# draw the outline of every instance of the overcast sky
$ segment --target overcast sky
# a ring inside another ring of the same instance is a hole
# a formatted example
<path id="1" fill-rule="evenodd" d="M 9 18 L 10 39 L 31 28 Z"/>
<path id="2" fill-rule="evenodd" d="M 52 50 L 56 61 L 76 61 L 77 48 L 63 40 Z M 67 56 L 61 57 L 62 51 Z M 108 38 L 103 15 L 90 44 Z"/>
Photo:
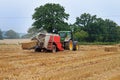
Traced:
<path id="1" fill-rule="evenodd" d="M 32 18 L 32 14 L 34 13 L 34 9 L 37 7 L 38 7 L 47 3 L 58 3 L 64 7 L 66 11 L 66 13 L 69 13 L 70 15 L 68 23 L 73 23 L 75 22 L 75 18 L 80 16 L 81 14 L 85 13 L 89 13 L 93 15 L 97 15 L 97 17 L 102 17 L 104 19 L 108 18 L 114 21 L 119 25 L 120 25 L 120 0 L 58 0 L 60 1 L 56 0 L 0 0 L 0 28 L 3 32 L 4 31 L 11 29 L 15 30 L 17 32 L 23 33 L 27 33 L 28 28 L 31 27 L 32 23 L 33 23 Z"/>

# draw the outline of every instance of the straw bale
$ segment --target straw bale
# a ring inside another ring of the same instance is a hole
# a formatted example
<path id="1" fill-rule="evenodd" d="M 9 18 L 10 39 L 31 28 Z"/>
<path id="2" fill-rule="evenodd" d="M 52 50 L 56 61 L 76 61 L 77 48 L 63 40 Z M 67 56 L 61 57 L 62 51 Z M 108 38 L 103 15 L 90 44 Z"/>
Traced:
<path id="1" fill-rule="evenodd" d="M 30 41 L 21 43 L 22 45 L 22 49 L 30 49 L 36 46 L 37 45 L 37 41 L 36 40 L 32 40 Z"/>
<path id="2" fill-rule="evenodd" d="M 118 50 L 119 49 L 115 46 L 108 46 L 107 48 L 106 46 L 104 50 L 107 52 L 117 52 Z"/>

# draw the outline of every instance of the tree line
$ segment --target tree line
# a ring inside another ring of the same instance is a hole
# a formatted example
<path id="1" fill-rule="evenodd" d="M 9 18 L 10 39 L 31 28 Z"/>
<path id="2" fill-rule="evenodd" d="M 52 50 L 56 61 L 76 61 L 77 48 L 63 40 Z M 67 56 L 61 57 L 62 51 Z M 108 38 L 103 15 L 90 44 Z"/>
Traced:
<path id="1" fill-rule="evenodd" d="M 21 36 L 20 37 L 20 33 L 18 33 L 13 30 L 3 31 L 0 29 L 0 37 L 1 41 L 3 39 L 14 39 L 25 38 L 29 38 L 31 37 L 28 37 L 28 33 L 26 37 L 26 34 Z"/>
<path id="2" fill-rule="evenodd" d="M 119 26 L 113 21 L 109 19 L 105 19 L 105 20 L 101 18 L 97 18 L 97 16 L 95 15 L 90 15 L 89 13 L 85 13 L 83 14 L 79 17 L 76 18 L 76 21 L 73 26 L 77 29 L 74 31 L 78 33 L 75 33 L 75 34 L 79 40 L 80 41 L 97 42 L 95 41 L 100 42 L 119 42 L 120 40 L 120 26 Z M 82 34 L 84 35 L 81 35 Z"/>
<path id="3" fill-rule="evenodd" d="M 28 33 L 33 34 L 40 32 L 41 29 L 45 30 L 50 33 L 52 33 L 52 30 L 60 31 L 71 30 L 73 31 L 74 37 L 76 39 L 79 41 L 88 42 L 119 42 L 120 40 L 120 26 L 117 25 L 117 23 L 109 19 L 106 19 L 98 18 L 97 15 L 92 15 L 88 13 L 84 13 L 80 15 L 80 16 L 76 18 L 76 20 L 74 24 L 68 24 L 67 21 L 69 18 L 69 14 L 65 12 L 65 11 L 64 7 L 59 4 L 49 3 L 46 4 L 36 8 L 34 14 L 32 16 L 33 21 L 34 19 L 34 24 L 33 22 L 32 27 L 29 28 Z"/>

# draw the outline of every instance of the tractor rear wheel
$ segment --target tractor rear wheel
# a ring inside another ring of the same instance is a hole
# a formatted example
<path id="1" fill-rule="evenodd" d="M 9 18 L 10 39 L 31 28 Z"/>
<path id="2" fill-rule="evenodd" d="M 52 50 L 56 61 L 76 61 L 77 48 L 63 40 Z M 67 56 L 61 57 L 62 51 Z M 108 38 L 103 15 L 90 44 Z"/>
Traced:
<path id="1" fill-rule="evenodd" d="M 71 39 L 69 42 L 69 47 L 68 45 L 69 50 L 73 50 L 73 41 Z"/>
<path id="2" fill-rule="evenodd" d="M 74 43 L 74 49 L 72 50 L 76 51 L 79 50 L 79 46 L 78 43 Z"/>

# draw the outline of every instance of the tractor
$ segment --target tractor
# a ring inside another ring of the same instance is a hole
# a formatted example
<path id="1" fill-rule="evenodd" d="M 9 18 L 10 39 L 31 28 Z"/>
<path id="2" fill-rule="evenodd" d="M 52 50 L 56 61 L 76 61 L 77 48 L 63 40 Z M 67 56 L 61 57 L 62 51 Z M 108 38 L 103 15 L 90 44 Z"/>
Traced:
<path id="1" fill-rule="evenodd" d="M 24 49 L 28 49 L 26 50 L 30 49 L 34 49 L 35 51 L 36 52 L 40 51 L 38 52 L 45 51 L 52 51 L 54 54 L 56 51 L 71 50 L 78 50 L 79 49 L 78 42 L 76 41 L 74 41 L 73 36 L 71 31 L 59 31 L 58 34 L 46 33 L 39 33 L 31 39 L 31 41 L 26 43 L 22 43 L 22 48 Z"/>
<path id="2" fill-rule="evenodd" d="M 74 41 L 74 40 L 73 36 L 72 31 L 59 31 L 58 33 L 60 37 L 60 40 L 64 49 L 69 50 L 74 50 L 74 51 L 79 49 L 78 41 Z"/>

